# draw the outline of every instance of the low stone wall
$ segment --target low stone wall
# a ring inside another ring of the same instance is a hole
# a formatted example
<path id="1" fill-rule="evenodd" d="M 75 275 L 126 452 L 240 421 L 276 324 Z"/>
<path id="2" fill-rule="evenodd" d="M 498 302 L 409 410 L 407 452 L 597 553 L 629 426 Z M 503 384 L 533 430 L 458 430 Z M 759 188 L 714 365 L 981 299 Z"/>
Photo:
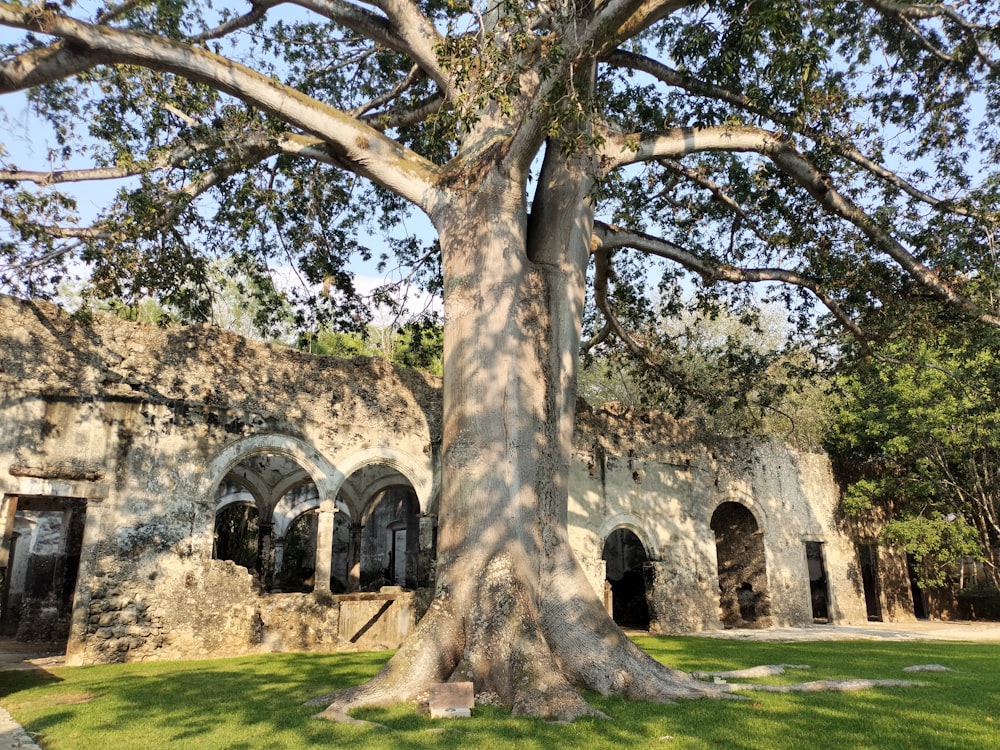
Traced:
<path id="1" fill-rule="evenodd" d="M 229 561 L 212 560 L 199 575 L 192 571 L 161 577 L 152 587 L 126 584 L 120 579 L 93 590 L 84 637 L 77 643 L 71 642 L 68 663 L 83 664 L 219 657 L 261 653 L 302 651 L 325 652 L 397 648 L 416 622 L 415 593 L 394 589 L 378 593 L 332 595 L 327 592 L 305 593 L 261 593 L 247 570 Z"/>

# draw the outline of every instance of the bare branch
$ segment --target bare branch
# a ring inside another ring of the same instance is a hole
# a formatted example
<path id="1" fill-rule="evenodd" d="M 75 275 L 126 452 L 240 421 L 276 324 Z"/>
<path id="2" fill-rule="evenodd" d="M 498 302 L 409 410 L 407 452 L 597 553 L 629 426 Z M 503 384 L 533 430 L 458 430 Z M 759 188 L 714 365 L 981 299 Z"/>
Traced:
<path id="1" fill-rule="evenodd" d="M 251 9 L 248 13 L 234 17 L 213 28 L 191 37 L 191 42 L 200 43 L 220 38 L 239 30 L 251 26 L 265 16 L 268 10 L 282 3 L 286 0 L 252 0 Z"/>
<path id="2" fill-rule="evenodd" d="M 675 262 L 701 276 L 706 286 L 721 281 L 732 283 L 780 282 L 806 289 L 822 302 L 840 323 L 863 343 L 867 341 L 867 337 L 846 311 L 825 291 L 819 281 L 790 270 L 778 268 L 740 268 L 700 257 L 671 242 L 642 233 L 630 231 L 596 222 L 594 232 L 596 247 L 608 250 L 620 247 L 630 247 L 639 251 Z"/>
<path id="3" fill-rule="evenodd" d="M 353 116 L 360 117 L 371 110 L 384 106 L 395 99 L 407 90 L 415 85 L 426 77 L 424 72 L 418 66 L 413 66 L 405 77 L 400 81 L 390 90 L 381 96 L 374 99 L 361 106 L 356 108 L 349 113 Z"/>
<path id="4" fill-rule="evenodd" d="M 97 24 L 104 24 L 121 17 L 121 16 L 141 4 L 144 0 L 126 0 L 124 2 L 112 7 L 108 8 L 94 19 Z"/>
<path id="5" fill-rule="evenodd" d="M 443 94 L 439 92 L 432 95 L 419 102 L 400 110 L 389 110 L 370 114 L 359 119 L 380 131 L 413 125 L 423 121 L 429 116 L 441 110 L 447 103 Z"/>
<path id="6" fill-rule="evenodd" d="M 357 174 L 369 178 L 421 206 L 435 199 L 435 180 L 440 170 L 433 163 L 338 109 L 304 96 L 299 92 L 251 69 L 197 47 L 131 31 L 93 26 L 39 7 L 27 8 L 0 2 L 0 23 L 64 38 L 80 51 L 74 58 L 79 70 L 105 63 L 129 64 L 177 74 L 209 86 L 259 108 L 327 142 L 329 149 L 336 151 L 339 163 Z M 14 82 L 6 69 L 23 61 L 23 55 L 0 66 L 0 93 L 24 87 L 26 75 Z M 65 71 L 48 71 L 47 80 L 56 80 L 66 75 Z"/>
<path id="7" fill-rule="evenodd" d="M 924 203 L 937 210 L 965 216 L 972 216 L 973 212 L 951 200 L 936 197 L 921 190 L 896 173 L 863 154 L 858 148 L 842 137 L 833 137 L 828 133 L 811 127 L 801 122 L 794 116 L 754 102 L 744 95 L 703 81 L 689 74 L 680 72 L 648 57 L 620 50 L 616 50 L 601 57 L 602 61 L 611 65 L 644 72 L 671 86 L 677 87 L 696 95 L 727 103 L 745 112 L 765 117 L 790 132 L 797 132 L 822 145 L 827 149 L 899 189 L 912 198 Z"/>

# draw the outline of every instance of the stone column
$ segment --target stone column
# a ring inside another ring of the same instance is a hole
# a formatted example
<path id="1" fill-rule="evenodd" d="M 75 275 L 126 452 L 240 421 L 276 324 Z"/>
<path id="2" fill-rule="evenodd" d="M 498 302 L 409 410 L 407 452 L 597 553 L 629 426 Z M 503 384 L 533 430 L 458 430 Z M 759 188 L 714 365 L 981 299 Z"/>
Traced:
<path id="1" fill-rule="evenodd" d="M 330 591 L 331 567 L 335 510 L 330 502 L 330 509 L 321 508 L 318 516 L 316 546 L 316 555 L 314 565 L 314 591 Z"/>
<path id="2" fill-rule="evenodd" d="M 18 501 L 18 495 L 4 495 L 0 504 L 0 570 L 5 570 L 10 563 L 10 545 L 13 534 L 14 522 Z"/>
<path id="3" fill-rule="evenodd" d="M 269 588 L 273 580 L 273 567 L 272 560 L 273 538 L 273 523 L 261 521 L 259 525 L 258 555 L 257 566 L 260 578 L 265 588 Z"/>
<path id="4" fill-rule="evenodd" d="M 107 512 L 100 501 L 90 499 L 87 504 L 86 515 L 78 574 L 73 602 L 70 631 L 66 651 L 66 665 L 79 666 L 85 663 L 87 652 L 87 640 L 91 601 L 96 587 L 101 579 L 97 574 L 98 550 L 104 538 L 104 520 Z"/>
<path id="5" fill-rule="evenodd" d="M 273 540 L 273 557 L 274 561 L 273 568 L 273 576 L 271 590 L 279 590 L 278 581 L 280 581 L 280 577 L 282 570 L 285 539 L 282 537 Z"/>
<path id="6" fill-rule="evenodd" d="M 0 504 L 0 571 L 3 575 L 3 583 L 0 587 L 0 634 L 5 634 L 5 626 L 8 619 L 8 599 L 11 577 L 14 545 L 16 536 L 13 531 L 15 514 L 17 509 L 18 495 L 4 495 Z"/>
<path id="7" fill-rule="evenodd" d="M 356 523 L 352 523 L 350 529 L 350 537 L 348 553 L 349 556 L 347 588 L 348 592 L 357 592 L 360 588 L 360 574 L 361 542 L 363 525 Z"/>

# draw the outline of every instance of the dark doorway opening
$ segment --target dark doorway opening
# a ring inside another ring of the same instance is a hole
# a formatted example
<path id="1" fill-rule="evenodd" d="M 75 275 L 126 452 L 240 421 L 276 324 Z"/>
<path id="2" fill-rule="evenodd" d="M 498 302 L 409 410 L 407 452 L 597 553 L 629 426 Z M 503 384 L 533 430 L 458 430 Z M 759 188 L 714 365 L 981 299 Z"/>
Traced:
<path id="1" fill-rule="evenodd" d="M 883 620 L 880 595 L 877 549 L 876 545 L 872 543 L 864 543 L 857 546 L 857 552 L 859 561 L 866 606 L 867 620 L 880 622 Z"/>
<path id="2" fill-rule="evenodd" d="M 0 587 L 0 635 L 11 636 L 20 641 L 40 641 L 65 644 L 68 638 L 86 520 L 86 501 L 78 498 L 9 496 L 3 499 L 2 517 L 6 519 L 4 538 L 0 544 L 2 583 Z"/>
<path id="3" fill-rule="evenodd" d="M 385 490 L 376 495 L 365 517 L 361 537 L 360 568 L 360 585 L 362 591 L 378 591 L 380 587 L 390 585 L 416 588 L 418 583 L 417 568 L 419 549 L 419 503 L 412 487 L 401 486 Z"/>
<path id="4" fill-rule="evenodd" d="M 815 541 L 806 541 L 805 545 L 810 584 L 812 615 L 814 622 L 831 623 L 829 601 L 828 580 L 823 551 L 823 543 Z"/>
<path id="5" fill-rule="evenodd" d="M 914 612 L 914 616 L 918 619 L 927 619 L 927 609 L 924 592 L 917 584 L 917 578 L 915 568 L 915 561 L 914 556 L 907 554 L 907 568 L 911 591 Z"/>
<path id="6" fill-rule="evenodd" d="M 723 502 L 713 513 L 710 526 L 715 533 L 720 597 L 720 618 L 725 628 L 765 628 L 771 625 L 763 536 L 753 515 L 746 507 L 734 502 Z"/>
<path id="7" fill-rule="evenodd" d="M 605 563 L 607 584 L 610 601 L 610 612 L 615 622 L 621 626 L 648 631 L 650 624 L 650 615 L 647 597 L 652 572 L 645 548 L 635 533 L 625 528 L 614 529 L 605 541 L 602 557 Z"/>

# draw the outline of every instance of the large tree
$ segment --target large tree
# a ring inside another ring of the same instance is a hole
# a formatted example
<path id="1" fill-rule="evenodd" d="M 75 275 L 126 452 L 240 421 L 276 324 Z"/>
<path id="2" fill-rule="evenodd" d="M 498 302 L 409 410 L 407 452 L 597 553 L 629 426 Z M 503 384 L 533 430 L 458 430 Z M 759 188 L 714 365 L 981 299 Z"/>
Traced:
<path id="1" fill-rule="evenodd" d="M 397 227 L 411 205 L 430 218 L 438 239 L 429 245 L 396 233 L 390 249 L 441 288 L 444 308 L 444 398 L 437 578 L 434 603 L 406 644 L 373 681 L 330 698 L 329 717 L 359 705 L 414 699 L 431 683 L 459 673 L 519 712 L 569 718 L 589 712 L 580 688 L 654 700 L 713 690 L 646 658 L 611 622 L 572 555 L 565 530 L 578 352 L 615 338 L 638 353 L 645 347 L 631 324 L 683 297 L 685 271 L 705 285 L 696 298 L 707 303 L 725 287 L 771 281 L 808 323 L 813 299 L 859 336 L 855 315 L 863 306 L 889 304 L 899 287 L 915 284 L 984 325 L 1000 322 L 993 305 L 966 292 L 964 279 L 995 270 L 999 10 L 994 3 L 880 0 L 632 0 L 470 3 L 466 0 L 259 0 L 247 6 L 180 0 L 132 0 L 87 11 L 70 0 L 62 5 L 0 3 L 0 25 L 24 32 L 0 61 L 0 93 L 23 90 L 56 131 L 49 162 L 34 171 L 8 163 L 1 172 L 6 287 L 25 294 L 44 294 L 57 270 L 86 260 L 95 293 L 124 296 L 151 291 L 189 316 L 205 315 L 205 256 L 233 254 L 252 292 L 273 293 L 266 267 L 282 259 L 319 288 L 316 299 L 350 323 L 348 262 L 362 226 Z M 71 182 L 129 178 L 107 210 L 85 223 L 60 188 Z M 653 277 L 642 257 L 666 260 L 661 279 Z M 585 314 L 589 278 L 597 316 Z"/>

